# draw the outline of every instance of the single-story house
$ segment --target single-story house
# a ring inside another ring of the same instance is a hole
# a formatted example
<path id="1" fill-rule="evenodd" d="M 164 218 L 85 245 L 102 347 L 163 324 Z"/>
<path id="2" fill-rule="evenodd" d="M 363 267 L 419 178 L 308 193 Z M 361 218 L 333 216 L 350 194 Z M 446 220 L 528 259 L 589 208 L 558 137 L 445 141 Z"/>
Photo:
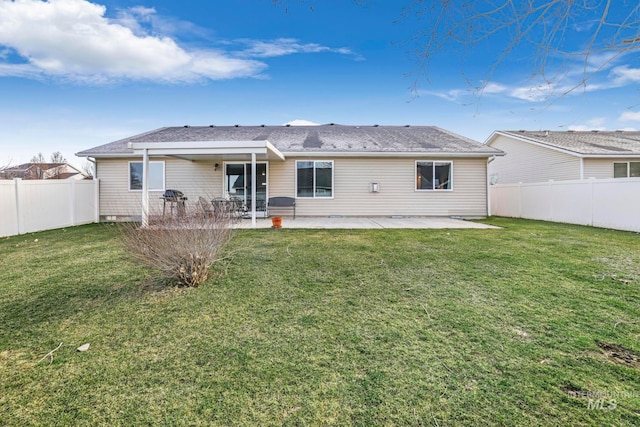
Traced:
<path id="1" fill-rule="evenodd" d="M 81 180 L 87 178 L 80 170 L 67 163 L 32 163 L 25 163 L 15 166 L 11 166 L 0 170 L 0 179 L 12 179 L 19 178 L 24 180 L 65 179 Z"/>
<path id="2" fill-rule="evenodd" d="M 500 149 L 506 153 L 505 157 L 495 159 L 488 167 L 492 183 L 528 183 L 552 180 L 568 180 L 640 177 L 640 132 L 635 131 L 496 131 L 485 141 L 488 147 Z"/>
<path id="3" fill-rule="evenodd" d="M 297 216 L 442 216 L 483 217 L 488 215 L 488 185 L 487 166 L 490 159 L 505 154 L 500 150 L 437 127 L 429 126 L 350 126 L 330 124 L 317 126 L 241 126 L 165 127 L 76 153 L 95 162 L 96 177 L 100 180 L 100 218 L 104 221 L 121 221 L 146 218 L 144 212 L 162 211 L 162 192 L 168 188 L 182 192 L 189 203 L 196 203 L 199 198 L 238 197 L 245 203 L 253 219 L 263 216 L 268 198 L 281 196 L 295 198 Z"/>

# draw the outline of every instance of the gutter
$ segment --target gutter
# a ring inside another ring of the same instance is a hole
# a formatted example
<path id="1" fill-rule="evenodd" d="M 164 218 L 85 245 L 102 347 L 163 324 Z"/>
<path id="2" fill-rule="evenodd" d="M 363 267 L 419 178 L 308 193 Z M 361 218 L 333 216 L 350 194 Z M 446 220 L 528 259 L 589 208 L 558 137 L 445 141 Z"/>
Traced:
<path id="1" fill-rule="evenodd" d="M 444 152 L 397 152 L 393 151 L 383 152 L 346 152 L 324 151 L 284 151 L 283 154 L 288 157 L 330 157 L 334 158 L 353 157 L 355 158 L 360 157 L 371 158 L 375 157 L 418 158 L 486 158 L 498 156 L 503 156 L 507 153 L 500 152 L 494 153 L 484 153 Z"/>

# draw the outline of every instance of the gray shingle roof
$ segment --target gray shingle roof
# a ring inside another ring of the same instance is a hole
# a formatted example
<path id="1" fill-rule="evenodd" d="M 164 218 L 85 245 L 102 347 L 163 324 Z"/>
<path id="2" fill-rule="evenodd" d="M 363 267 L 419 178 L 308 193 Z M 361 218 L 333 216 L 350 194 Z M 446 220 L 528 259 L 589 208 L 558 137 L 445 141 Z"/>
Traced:
<path id="1" fill-rule="evenodd" d="M 636 155 L 640 154 L 640 131 L 499 131 L 499 133 L 513 136 L 519 138 L 584 155 L 594 155 L 615 156 Z"/>
<path id="2" fill-rule="evenodd" d="M 132 153 L 128 146 L 129 142 L 168 142 L 207 141 L 268 141 L 282 153 L 328 152 L 358 153 L 367 152 L 393 153 L 400 152 L 449 153 L 461 153 L 491 156 L 502 155 L 501 151 L 478 142 L 434 126 L 347 126 L 330 124 L 317 126 L 240 126 L 166 127 L 79 152 L 78 155 L 96 157 Z"/>

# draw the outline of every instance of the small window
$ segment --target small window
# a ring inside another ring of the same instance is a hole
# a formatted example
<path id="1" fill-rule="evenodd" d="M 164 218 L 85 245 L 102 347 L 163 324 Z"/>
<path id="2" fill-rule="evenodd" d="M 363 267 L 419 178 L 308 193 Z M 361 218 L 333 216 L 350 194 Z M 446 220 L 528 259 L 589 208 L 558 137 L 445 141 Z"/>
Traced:
<path id="1" fill-rule="evenodd" d="M 614 163 L 614 178 L 640 177 L 640 162 L 620 162 L 618 163 Z"/>
<path id="2" fill-rule="evenodd" d="M 451 161 L 416 161 L 416 190 L 452 190 L 452 172 L 453 166 Z"/>
<path id="3" fill-rule="evenodd" d="M 306 198 L 329 198 L 333 197 L 333 161 L 296 161 L 296 191 L 297 197 Z"/>
<path id="4" fill-rule="evenodd" d="M 628 170 L 627 163 L 614 163 L 614 178 L 624 178 L 628 177 Z"/>
<path id="5" fill-rule="evenodd" d="M 149 180 L 148 187 L 150 191 L 164 191 L 164 174 L 165 164 L 161 161 L 153 161 L 149 163 Z M 129 162 L 129 190 L 134 191 L 142 190 L 143 162 Z"/>

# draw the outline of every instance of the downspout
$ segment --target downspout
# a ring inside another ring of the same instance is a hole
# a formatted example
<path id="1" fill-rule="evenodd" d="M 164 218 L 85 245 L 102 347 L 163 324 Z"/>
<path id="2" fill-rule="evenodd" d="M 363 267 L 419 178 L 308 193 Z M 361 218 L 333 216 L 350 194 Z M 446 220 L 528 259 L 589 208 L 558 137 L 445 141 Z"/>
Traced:
<path id="1" fill-rule="evenodd" d="M 491 194 L 490 187 L 491 187 L 489 171 L 489 164 L 493 161 L 495 160 L 495 155 L 491 157 L 487 158 L 486 177 L 486 183 L 487 205 L 487 215 L 489 218 L 492 214 L 491 209 Z"/>
<path id="2" fill-rule="evenodd" d="M 141 214 L 142 227 L 145 228 L 149 225 L 149 194 L 148 187 L 149 159 L 148 150 L 146 147 L 143 151 L 143 163 L 142 186 L 142 216 Z"/>
<path id="3" fill-rule="evenodd" d="M 582 157 L 580 157 L 580 180 L 583 180 L 584 178 L 584 158 Z"/>
<path id="4" fill-rule="evenodd" d="M 87 161 L 93 164 L 92 171 L 93 178 L 94 182 L 94 204 L 95 208 L 94 215 L 94 222 L 99 224 L 100 220 L 100 211 L 99 200 L 100 202 L 99 193 L 99 181 L 97 175 L 97 162 L 93 159 L 86 157 Z"/>

